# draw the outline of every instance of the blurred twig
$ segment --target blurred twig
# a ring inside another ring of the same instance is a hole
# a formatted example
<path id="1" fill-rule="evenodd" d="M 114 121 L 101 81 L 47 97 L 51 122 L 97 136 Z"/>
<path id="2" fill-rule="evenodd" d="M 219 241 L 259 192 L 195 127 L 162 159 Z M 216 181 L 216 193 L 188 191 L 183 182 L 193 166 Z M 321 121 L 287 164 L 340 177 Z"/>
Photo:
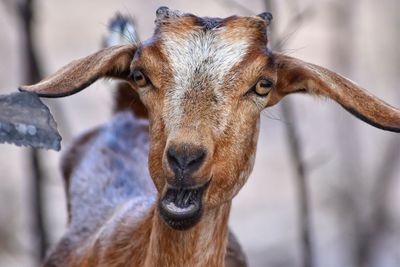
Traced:
<path id="1" fill-rule="evenodd" d="M 308 189 L 308 181 L 306 171 L 306 165 L 303 159 L 301 146 L 298 134 L 297 125 L 295 121 L 292 103 L 287 99 L 281 103 L 282 114 L 284 119 L 287 123 L 285 128 L 287 143 L 288 141 L 291 159 L 295 173 L 297 185 L 299 216 L 300 225 L 299 229 L 301 237 L 302 267 L 310 267 L 314 266 L 313 261 L 314 256 L 312 242 L 312 230 L 310 209 L 310 193 Z"/>
<path id="2" fill-rule="evenodd" d="M 368 179 L 363 172 L 362 159 L 362 148 L 355 120 L 348 115 L 336 121 L 335 130 L 337 138 L 337 144 L 342 152 L 340 155 L 341 175 L 345 184 L 340 190 L 340 192 L 336 192 L 337 203 L 341 212 L 340 218 L 340 225 L 343 229 L 348 226 L 353 234 L 348 237 L 352 247 L 352 253 L 351 253 L 353 264 L 360 267 L 365 266 L 365 262 L 368 257 L 365 252 L 370 250 L 371 230 L 365 216 L 367 211 L 363 204 L 367 197 L 365 185 L 362 181 Z M 354 62 L 354 53 L 355 9 L 357 6 L 357 1 L 352 1 L 340 0 L 330 4 L 330 14 L 332 22 L 331 33 L 331 61 L 333 66 L 347 76 L 352 74 Z M 371 212 L 375 213 L 375 202 L 371 207 Z M 334 116 L 339 116 L 335 112 Z"/>
<path id="3" fill-rule="evenodd" d="M 281 36 L 277 36 L 277 38 L 274 42 L 272 46 L 272 50 L 280 51 L 284 49 L 288 40 L 303 26 L 305 21 L 307 17 L 311 17 L 313 13 L 313 8 L 310 6 L 305 9 L 301 11 L 297 12 L 297 14 L 293 16 L 283 31 L 283 33 Z"/>
<path id="4" fill-rule="evenodd" d="M 387 206 L 389 193 L 393 185 L 396 175 L 395 175 L 400 159 L 400 138 L 397 136 L 393 136 L 388 143 L 385 155 L 376 174 L 376 183 L 373 188 L 371 202 L 373 207 L 371 213 L 370 221 L 365 225 L 364 235 L 359 243 L 360 246 L 358 250 L 359 263 L 361 267 L 365 267 L 370 266 L 373 261 L 374 249 L 376 249 L 376 245 L 380 240 L 382 235 L 389 227 L 390 222 L 389 211 Z"/>
<path id="5" fill-rule="evenodd" d="M 310 195 L 308 188 L 306 170 L 306 165 L 303 159 L 302 153 L 301 142 L 298 135 L 297 125 L 295 119 L 294 113 L 292 109 L 293 105 L 291 104 L 290 99 L 286 99 L 281 105 L 283 119 L 287 122 L 285 126 L 286 137 L 295 174 L 295 180 L 297 184 L 298 195 L 299 229 L 301 237 L 301 250 L 302 256 L 301 267 L 310 267 L 314 266 L 313 260 L 314 258 L 314 254 L 312 242 L 312 230 L 310 210 Z M 280 39 L 273 36 L 274 32 L 272 28 L 273 24 L 270 25 L 271 29 L 271 36 L 270 40 L 276 40 L 272 45 L 273 49 L 279 51 L 284 49 L 285 43 L 288 37 L 289 37 L 299 29 L 303 23 L 306 13 L 309 13 L 311 9 L 309 9 L 304 12 L 298 12 L 298 14 L 292 18 L 285 31 L 289 34 Z M 264 0 L 266 9 L 271 12 L 275 10 L 272 0 Z M 297 6 L 297 2 L 295 0 L 292 4 Z"/>
<path id="6" fill-rule="evenodd" d="M 30 149 L 29 151 L 30 163 L 32 171 L 33 185 L 31 190 L 34 222 L 34 228 L 35 236 L 38 240 L 34 247 L 38 247 L 38 262 L 41 262 L 45 255 L 48 244 L 48 234 L 45 227 L 44 208 L 44 188 L 43 184 L 45 177 L 45 175 L 42 169 L 41 158 L 39 151 L 35 149 Z M 34 36 L 33 29 L 34 11 L 33 13 L 34 0 L 22 0 L 17 3 L 17 10 L 22 27 L 23 43 L 24 63 L 25 81 L 28 83 L 34 83 L 39 81 L 42 76 L 34 46 Z"/>
<path id="7" fill-rule="evenodd" d="M 355 266 L 364 267 L 373 266 L 377 255 L 378 244 L 382 241 L 382 237 L 390 227 L 390 213 L 387 205 L 392 186 L 396 177 L 395 172 L 400 160 L 400 141 L 399 137 L 395 135 L 390 139 L 377 171 L 371 178 L 374 177 L 376 183 L 371 186 L 371 193 L 368 195 L 368 188 L 361 187 L 366 184 L 367 173 L 363 173 L 364 167 L 361 159 L 363 146 L 359 144 L 359 140 L 353 119 L 347 120 L 346 116 L 345 122 L 335 126 L 338 133 L 338 143 L 341 147 L 342 153 L 344 157 L 342 162 L 346 184 L 344 188 L 339 191 L 337 197 L 340 207 L 344 212 L 344 216 L 341 214 L 341 226 L 345 225 L 345 219 L 350 220 L 352 234 L 350 238 L 352 238 L 354 248 L 353 259 Z M 341 0 L 332 3 L 330 8 L 333 21 L 335 27 L 332 27 L 332 61 L 336 68 L 348 75 L 351 71 L 353 63 L 354 47 L 354 35 L 356 31 L 354 20 L 357 8 L 362 2 Z M 369 201 L 367 205 L 364 202 Z M 347 134 L 351 131 L 351 135 Z"/>

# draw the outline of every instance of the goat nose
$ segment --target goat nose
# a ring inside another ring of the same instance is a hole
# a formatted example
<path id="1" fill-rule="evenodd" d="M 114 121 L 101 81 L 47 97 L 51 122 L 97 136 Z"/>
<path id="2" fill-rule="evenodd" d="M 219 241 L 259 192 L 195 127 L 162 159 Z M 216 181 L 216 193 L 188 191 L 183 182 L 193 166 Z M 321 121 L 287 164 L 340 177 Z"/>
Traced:
<path id="1" fill-rule="evenodd" d="M 181 146 L 172 146 L 168 148 L 167 153 L 168 164 L 175 174 L 185 175 L 189 175 L 195 171 L 199 169 L 204 161 L 206 155 L 206 151 L 202 148 L 189 145 L 183 145 Z"/>

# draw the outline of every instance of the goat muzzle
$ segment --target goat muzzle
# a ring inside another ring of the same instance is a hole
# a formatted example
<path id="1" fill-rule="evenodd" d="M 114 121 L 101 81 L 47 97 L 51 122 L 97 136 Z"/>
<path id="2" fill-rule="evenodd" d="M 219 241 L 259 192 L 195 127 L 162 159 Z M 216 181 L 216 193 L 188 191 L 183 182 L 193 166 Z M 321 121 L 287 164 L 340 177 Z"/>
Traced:
<path id="1" fill-rule="evenodd" d="M 159 202 L 159 211 L 161 216 L 166 223 L 172 228 L 178 230 L 185 230 L 190 228 L 196 224 L 201 218 L 203 211 L 203 195 L 207 188 L 208 188 L 209 182 L 201 186 L 194 188 L 179 188 L 167 187 L 165 193 Z"/>

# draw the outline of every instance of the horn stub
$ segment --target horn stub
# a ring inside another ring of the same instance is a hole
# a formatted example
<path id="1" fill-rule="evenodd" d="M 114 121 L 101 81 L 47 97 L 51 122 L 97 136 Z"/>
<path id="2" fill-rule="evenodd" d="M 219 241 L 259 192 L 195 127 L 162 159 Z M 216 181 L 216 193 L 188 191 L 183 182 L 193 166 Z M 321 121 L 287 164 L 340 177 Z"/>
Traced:
<path id="1" fill-rule="evenodd" d="M 168 17 L 168 14 L 170 10 L 169 8 L 165 6 L 163 6 L 159 7 L 156 11 L 156 16 L 158 19 L 162 19 L 163 18 Z"/>
<path id="2" fill-rule="evenodd" d="M 266 23 L 268 25 L 270 24 L 273 18 L 273 17 L 272 13 L 268 12 L 263 12 L 263 13 L 256 15 L 259 17 L 263 19 Z"/>
<path id="3" fill-rule="evenodd" d="M 170 9 L 169 8 L 165 6 L 160 6 L 156 11 L 156 18 L 157 20 L 161 20 L 175 17 L 179 17 L 180 16 L 184 14 L 182 12 L 178 10 L 174 10 Z"/>

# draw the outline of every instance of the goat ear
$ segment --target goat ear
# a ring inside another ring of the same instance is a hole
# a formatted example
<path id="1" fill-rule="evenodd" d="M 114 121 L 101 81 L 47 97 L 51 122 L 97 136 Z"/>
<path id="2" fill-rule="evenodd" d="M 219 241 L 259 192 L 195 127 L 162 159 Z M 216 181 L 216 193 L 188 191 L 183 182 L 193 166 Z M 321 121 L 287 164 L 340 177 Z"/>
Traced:
<path id="1" fill-rule="evenodd" d="M 74 94 L 82 90 L 90 85 L 98 79 L 103 77 L 120 78 L 127 78 L 130 71 L 130 64 L 134 56 L 135 48 L 131 45 L 126 45 L 122 46 L 115 46 L 103 49 L 93 54 L 81 59 L 76 60 L 57 71 L 56 73 L 33 85 L 22 86 L 18 89 L 21 91 L 27 91 L 36 93 L 42 97 L 62 97 Z"/>
<path id="2" fill-rule="evenodd" d="M 304 92 L 327 97 L 335 101 L 348 111 L 363 121 L 381 129 L 396 132 L 400 132 L 400 110 L 396 109 L 368 92 L 353 82 L 327 69 L 313 64 L 307 63 L 295 58 L 281 54 L 274 54 L 274 58 L 277 68 L 277 83 L 273 94 L 271 94 L 269 105 L 273 105 L 286 95 L 297 92 Z"/>

